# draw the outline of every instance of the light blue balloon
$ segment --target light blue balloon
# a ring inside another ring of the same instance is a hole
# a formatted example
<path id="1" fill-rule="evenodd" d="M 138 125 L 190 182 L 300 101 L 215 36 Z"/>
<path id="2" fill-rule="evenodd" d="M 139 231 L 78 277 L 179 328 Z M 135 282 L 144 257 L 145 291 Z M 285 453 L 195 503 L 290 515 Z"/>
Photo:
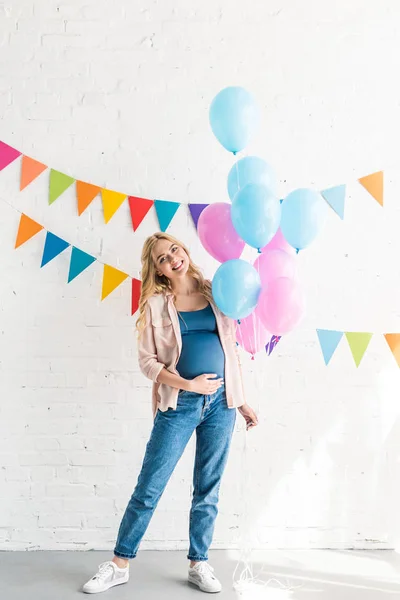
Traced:
<path id="1" fill-rule="evenodd" d="M 248 184 L 241 189 L 235 196 L 232 202 L 231 215 L 232 222 L 237 232 L 242 239 L 251 246 L 258 249 L 263 248 L 273 237 L 279 228 L 281 217 L 281 205 L 279 199 L 273 194 L 269 188 L 264 185 L 258 184 Z"/>
<path id="2" fill-rule="evenodd" d="M 221 264 L 215 273 L 212 283 L 212 294 L 215 302 L 219 309 L 227 316 L 234 319 L 239 319 L 244 318 L 252 313 L 257 304 L 261 288 L 261 282 L 260 277 L 256 269 L 251 264 L 244 260 L 240 259 L 232 259 Z"/>
<path id="3" fill-rule="evenodd" d="M 214 134 L 220 143 L 229 151 L 235 154 L 246 146 L 255 132 L 259 124 L 260 116 L 259 110 L 252 96 L 248 91 L 241 87 L 236 86 L 232 86 L 223 89 L 216 95 L 211 104 L 209 112 L 209 118 L 211 127 Z"/>
<path id="4" fill-rule="evenodd" d="M 285 198 L 282 204 L 282 214 L 280 227 L 283 235 L 289 244 L 298 250 L 303 249 L 313 242 L 324 226 L 329 210 L 328 204 L 319 193 L 313 190 L 304 188 L 300 188 L 293 191 Z"/>
<path id="5" fill-rule="evenodd" d="M 229 196 L 232 201 L 237 192 L 247 184 L 254 183 L 265 185 L 277 196 L 277 181 L 275 173 L 272 167 L 263 159 L 256 156 L 249 156 L 240 159 L 234 164 L 229 173 L 227 183 Z"/>

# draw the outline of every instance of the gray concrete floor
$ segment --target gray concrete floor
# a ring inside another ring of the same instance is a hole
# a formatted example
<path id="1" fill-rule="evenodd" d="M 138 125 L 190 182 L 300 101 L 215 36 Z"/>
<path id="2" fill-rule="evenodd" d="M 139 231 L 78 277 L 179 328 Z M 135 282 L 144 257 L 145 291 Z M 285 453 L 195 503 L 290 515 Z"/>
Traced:
<path id="1" fill-rule="evenodd" d="M 263 598 L 279 599 L 283 592 L 276 594 L 276 590 L 292 590 L 287 597 L 294 600 L 316 599 L 331 600 L 381 600 L 396 593 L 400 597 L 400 554 L 385 550 L 370 551 L 344 550 L 280 550 L 254 551 L 251 556 L 252 575 L 260 582 L 271 580 L 266 588 L 259 586 L 240 593 L 232 588 L 232 577 L 240 557 L 236 550 L 210 550 L 209 561 L 223 585 L 222 593 L 212 595 L 221 599 L 257 600 Z M 112 553 L 104 551 L 74 552 L 50 551 L 0 552 L 0 600 L 68 600 L 90 596 L 81 592 L 80 588 L 96 571 L 100 563 L 113 557 Z M 98 595 L 121 600 L 159 600 L 162 596 L 176 600 L 198 598 L 204 593 L 186 582 L 188 562 L 185 551 L 153 551 L 141 550 L 135 559 L 130 562 L 130 579 L 128 583 L 110 589 Z M 240 562 L 235 575 L 236 581 L 244 565 Z"/>

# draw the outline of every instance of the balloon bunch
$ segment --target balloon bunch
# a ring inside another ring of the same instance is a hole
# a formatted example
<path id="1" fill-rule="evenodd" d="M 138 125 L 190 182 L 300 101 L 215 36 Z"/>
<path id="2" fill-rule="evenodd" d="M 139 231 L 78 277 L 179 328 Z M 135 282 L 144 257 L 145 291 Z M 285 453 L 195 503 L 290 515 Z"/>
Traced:
<path id="1" fill-rule="evenodd" d="M 310 189 L 296 189 L 281 201 L 278 196 L 276 176 L 271 166 L 264 160 L 256 156 L 248 156 L 238 160 L 230 170 L 227 183 L 228 193 L 231 203 L 219 202 L 211 204 L 202 211 L 198 221 L 198 234 L 202 244 L 211 255 L 221 263 L 213 278 L 212 291 L 215 302 L 224 314 L 238 321 L 237 340 L 252 356 L 263 348 L 272 334 L 280 336 L 289 332 L 299 323 L 304 311 L 304 296 L 296 274 L 296 252 L 306 247 L 316 238 L 324 223 L 329 210 L 325 201 L 319 193 Z M 209 114 L 212 131 L 222 146 L 235 155 L 247 145 L 258 127 L 260 115 L 259 110 L 251 94 L 241 87 L 227 87 L 218 93 L 211 103 Z M 246 244 L 258 250 L 258 255 L 253 264 L 239 258 Z"/>

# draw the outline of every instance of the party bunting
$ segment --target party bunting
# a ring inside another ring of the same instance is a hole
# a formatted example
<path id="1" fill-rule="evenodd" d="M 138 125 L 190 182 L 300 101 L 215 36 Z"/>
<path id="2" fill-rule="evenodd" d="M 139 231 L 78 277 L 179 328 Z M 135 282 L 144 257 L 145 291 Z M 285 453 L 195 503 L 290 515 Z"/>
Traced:
<path id="1" fill-rule="evenodd" d="M 78 215 L 80 216 L 83 212 L 90 204 L 99 192 L 102 189 L 98 186 L 94 185 L 78 180 L 76 182 L 76 189 L 77 201 Z"/>
<path id="2" fill-rule="evenodd" d="M 112 217 L 121 205 L 126 198 L 126 194 L 106 189 L 102 189 L 101 193 L 102 195 L 102 199 L 104 215 L 105 223 L 108 223 Z"/>
<path id="3" fill-rule="evenodd" d="M 383 171 L 380 171 L 358 179 L 358 180 L 363 187 L 372 195 L 381 206 L 383 206 Z"/>
<path id="4" fill-rule="evenodd" d="M 133 278 L 132 281 L 132 303 L 131 314 L 133 315 L 138 309 L 141 290 L 141 281 L 137 279 Z"/>
<path id="5" fill-rule="evenodd" d="M 365 332 L 345 332 L 346 337 L 351 351 L 356 365 L 358 367 L 363 357 L 371 339 L 373 334 Z"/>
<path id="6" fill-rule="evenodd" d="M 206 204 L 197 204 L 193 203 L 195 204 L 189 204 L 189 209 L 196 228 L 197 230 L 198 221 L 201 214 L 204 209 L 208 206 L 210 205 Z"/>
<path id="7" fill-rule="evenodd" d="M 384 334 L 384 336 L 394 357 L 395 358 L 398 365 L 400 368 L 400 333 L 386 333 L 388 334 Z"/>
<path id="8" fill-rule="evenodd" d="M 131 216 L 132 224 L 135 232 L 148 212 L 153 205 L 153 200 L 132 196 L 128 196 L 128 199 Z"/>
<path id="9" fill-rule="evenodd" d="M 344 184 L 338 186 L 332 187 L 325 190 L 321 191 L 321 194 L 328 203 L 339 216 L 343 221 L 344 215 L 344 211 L 346 192 L 346 187 Z"/>
<path id="10" fill-rule="evenodd" d="M 68 283 L 76 277 L 96 260 L 96 258 L 77 248 L 73 246 L 72 248 L 68 279 Z"/>
<path id="11" fill-rule="evenodd" d="M 5 143 L 0 141 L 0 171 L 6 167 L 17 158 L 22 154 L 19 151 Z"/>
<path id="12" fill-rule="evenodd" d="M 27 156 L 23 155 L 21 163 L 20 188 L 20 192 L 21 191 L 34 180 L 44 171 L 48 168 L 46 165 Z"/>
<path id="13" fill-rule="evenodd" d="M 49 262 L 67 248 L 70 244 L 61 238 L 47 231 L 44 250 L 42 258 L 41 267 L 42 267 Z"/>
<path id="14" fill-rule="evenodd" d="M 339 331 L 326 330 L 322 329 L 316 329 L 317 333 L 323 355 L 326 366 L 332 357 L 343 335 L 343 332 Z"/>
<path id="15" fill-rule="evenodd" d="M 165 232 L 178 209 L 180 205 L 179 203 L 175 202 L 159 200 L 155 200 L 154 202 L 161 231 Z"/>
<path id="16" fill-rule="evenodd" d="M 15 244 L 15 248 L 19 247 L 36 234 L 43 229 L 43 226 L 38 223 L 26 215 L 22 213 L 20 219 L 18 231 L 16 240 Z"/>
<path id="17" fill-rule="evenodd" d="M 101 300 L 103 300 L 123 282 L 129 275 L 115 268 L 108 265 L 104 265 L 103 276 L 102 289 L 102 293 Z"/>
<path id="18" fill-rule="evenodd" d="M 50 171 L 49 194 L 49 205 L 53 203 L 59 196 L 71 186 L 75 179 L 56 170 L 52 169 Z"/>

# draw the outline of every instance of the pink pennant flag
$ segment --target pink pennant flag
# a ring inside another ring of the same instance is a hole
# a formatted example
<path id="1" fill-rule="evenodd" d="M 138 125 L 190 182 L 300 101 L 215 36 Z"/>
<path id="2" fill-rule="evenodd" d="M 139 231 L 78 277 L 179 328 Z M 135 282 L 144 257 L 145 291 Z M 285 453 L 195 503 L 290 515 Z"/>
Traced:
<path id="1" fill-rule="evenodd" d="M 0 171 L 6 167 L 17 158 L 17 157 L 21 155 L 21 152 L 10 146 L 1 141 L 0 142 Z"/>

